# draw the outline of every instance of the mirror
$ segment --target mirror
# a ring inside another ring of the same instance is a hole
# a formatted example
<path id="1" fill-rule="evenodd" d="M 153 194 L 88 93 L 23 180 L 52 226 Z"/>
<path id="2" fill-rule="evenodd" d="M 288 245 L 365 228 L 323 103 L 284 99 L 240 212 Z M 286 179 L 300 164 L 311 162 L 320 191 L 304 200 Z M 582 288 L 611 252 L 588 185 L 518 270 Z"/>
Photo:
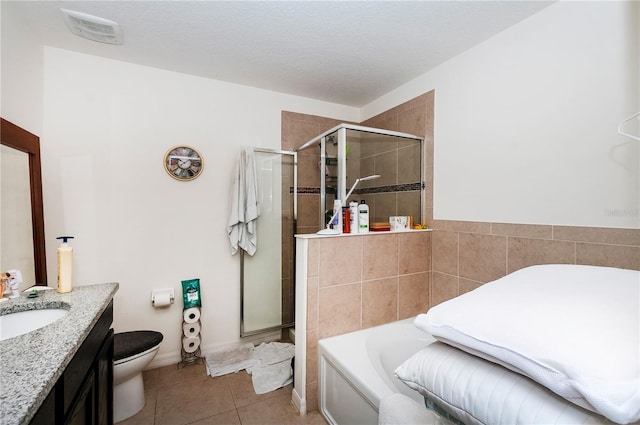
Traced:
<path id="1" fill-rule="evenodd" d="M 47 285 L 44 227 L 40 148 L 39 137 L 0 117 L 0 131 L 2 174 L 2 189 L 1 208 L 2 212 L 1 267 L 9 269 L 14 268 L 22 271 L 25 284 Z M 32 234 L 32 244 L 23 240 Z M 27 200 L 27 189 L 30 193 Z"/>

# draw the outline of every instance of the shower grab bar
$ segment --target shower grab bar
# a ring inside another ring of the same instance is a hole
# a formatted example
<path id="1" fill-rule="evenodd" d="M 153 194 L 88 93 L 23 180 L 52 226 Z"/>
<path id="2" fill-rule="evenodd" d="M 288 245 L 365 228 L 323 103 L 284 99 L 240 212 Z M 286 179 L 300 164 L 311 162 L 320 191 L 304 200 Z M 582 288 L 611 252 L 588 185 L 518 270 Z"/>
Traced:
<path id="1" fill-rule="evenodd" d="M 638 112 L 626 119 L 621 122 L 618 127 L 617 132 L 622 135 L 629 137 L 635 140 L 640 141 L 640 137 L 629 134 L 624 132 L 623 129 L 623 125 L 627 122 L 635 118 L 640 116 L 640 112 Z"/>

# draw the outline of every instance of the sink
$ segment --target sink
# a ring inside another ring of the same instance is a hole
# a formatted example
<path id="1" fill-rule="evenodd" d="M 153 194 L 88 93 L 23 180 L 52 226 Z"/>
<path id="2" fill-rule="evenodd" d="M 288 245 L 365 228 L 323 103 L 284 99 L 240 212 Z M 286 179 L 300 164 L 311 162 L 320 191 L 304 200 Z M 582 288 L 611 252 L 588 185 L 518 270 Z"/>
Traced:
<path id="1" fill-rule="evenodd" d="M 58 320 L 68 313 L 68 310 L 57 308 L 46 308 L 13 313 L 0 316 L 0 341 L 1 341 L 28 333 L 48 325 Z"/>

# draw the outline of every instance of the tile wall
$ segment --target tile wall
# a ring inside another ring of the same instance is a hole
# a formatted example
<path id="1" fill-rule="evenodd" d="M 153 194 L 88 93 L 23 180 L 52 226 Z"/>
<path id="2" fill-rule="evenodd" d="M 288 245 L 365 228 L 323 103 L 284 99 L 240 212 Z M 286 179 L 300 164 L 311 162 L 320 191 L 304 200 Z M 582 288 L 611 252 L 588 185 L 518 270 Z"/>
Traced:
<path id="1" fill-rule="evenodd" d="M 424 138 L 424 149 L 422 161 L 424 168 L 425 191 L 421 214 L 423 222 L 430 223 L 433 217 L 433 159 L 434 109 L 435 91 L 430 91 L 367 120 L 360 125 L 412 134 Z M 409 191 L 406 196 L 411 196 Z"/>
<path id="2" fill-rule="evenodd" d="M 281 130 L 282 140 L 281 145 L 283 150 L 293 150 L 322 133 L 344 122 L 342 121 L 285 111 L 281 113 Z M 320 227 L 319 216 L 318 212 L 320 207 L 320 196 L 316 194 L 298 193 L 297 233 L 302 234 L 315 233 Z M 318 165 L 320 161 L 320 153 L 319 149 L 311 147 L 298 152 L 298 187 L 318 187 L 320 180 L 320 170 Z"/>
<path id="3" fill-rule="evenodd" d="M 370 209 L 370 223 L 381 223 L 388 222 L 390 216 L 412 216 L 419 222 L 421 218 L 421 167 L 420 142 L 393 137 L 354 131 L 347 131 L 347 142 L 351 149 L 348 159 L 347 168 L 347 188 L 351 187 L 357 177 L 361 177 L 377 174 L 382 176 L 375 180 L 361 182 L 349 200 L 365 200 Z"/>
<path id="4" fill-rule="evenodd" d="M 431 305 L 435 305 L 524 267 L 537 264 L 578 264 L 606 266 L 640 270 L 640 229 L 627 229 L 494 223 L 477 222 L 435 221 L 430 224 L 434 229 L 432 237 L 432 270 Z"/>
<path id="5" fill-rule="evenodd" d="M 316 238 L 309 240 L 307 264 L 307 311 L 306 336 L 307 350 L 306 377 L 307 411 L 317 410 L 317 340 L 324 338 L 374 326 L 414 316 L 423 311 L 430 305 L 431 231 L 409 232 L 359 235 Z"/>

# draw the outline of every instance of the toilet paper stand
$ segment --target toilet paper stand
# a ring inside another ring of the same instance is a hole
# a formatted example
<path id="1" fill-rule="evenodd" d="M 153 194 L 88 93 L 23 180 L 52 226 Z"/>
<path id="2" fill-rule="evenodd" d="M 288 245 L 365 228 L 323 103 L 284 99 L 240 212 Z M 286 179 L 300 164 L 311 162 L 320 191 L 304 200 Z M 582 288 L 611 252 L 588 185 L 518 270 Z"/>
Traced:
<path id="1" fill-rule="evenodd" d="M 201 351 L 199 347 L 195 352 L 191 353 L 186 353 L 184 349 L 182 349 L 182 360 L 178 364 L 178 370 L 188 365 L 193 364 L 204 364 L 204 360 L 201 356 Z"/>
<path id="2" fill-rule="evenodd" d="M 190 364 L 203 364 L 205 359 L 201 356 L 200 339 L 200 309 L 189 308 L 184 310 L 183 315 L 182 337 L 183 345 L 181 351 L 181 356 L 182 360 L 177 364 L 178 370 Z M 184 347 L 193 347 L 194 343 L 197 348 L 193 351 L 188 352 Z"/>

